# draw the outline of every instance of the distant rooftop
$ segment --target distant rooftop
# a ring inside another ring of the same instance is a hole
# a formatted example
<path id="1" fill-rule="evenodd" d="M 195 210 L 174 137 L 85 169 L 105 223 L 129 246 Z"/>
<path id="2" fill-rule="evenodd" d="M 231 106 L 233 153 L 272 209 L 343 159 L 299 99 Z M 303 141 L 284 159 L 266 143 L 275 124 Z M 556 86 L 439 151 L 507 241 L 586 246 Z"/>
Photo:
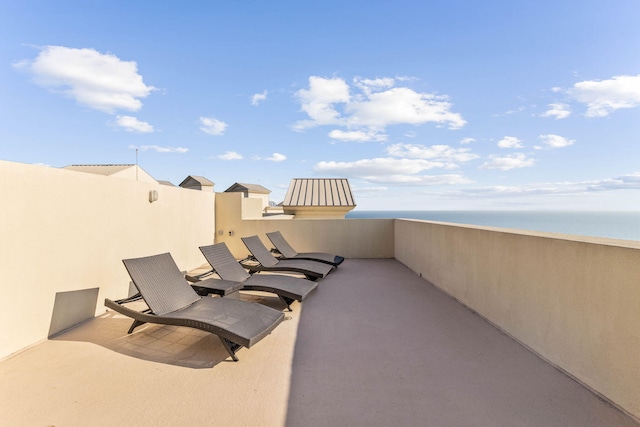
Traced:
<path id="1" fill-rule="evenodd" d="M 206 178 L 201 176 L 190 175 L 182 181 L 179 185 L 180 187 L 184 188 L 200 190 L 207 189 L 213 189 L 215 183 Z"/>
<path id="2" fill-rule="evenodd" d="M 269 194 L 272 192 L 261 185 L 255 184 L 235 183 L 229 187 L 225 192 L 235 192 L 252 193 L 265 194 Z"/>
<path id="3" fill-rule="evenodd" d="M 355 207 L 355 203 L 348 180 L 343 178 L 341 179 L 327 179 L 323 178 L 311 179 L 292 179 L 282 206 L 303 206 L 316 207 L 320 206 L 327 207 Z"/>

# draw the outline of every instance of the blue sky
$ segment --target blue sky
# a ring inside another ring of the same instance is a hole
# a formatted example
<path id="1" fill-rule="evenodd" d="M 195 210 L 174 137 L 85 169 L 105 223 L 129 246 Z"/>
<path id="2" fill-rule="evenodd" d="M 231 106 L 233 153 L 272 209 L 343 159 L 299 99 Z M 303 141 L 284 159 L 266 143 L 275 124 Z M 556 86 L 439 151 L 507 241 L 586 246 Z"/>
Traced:
<path id="1" fill-rule="evenodd" d="M 157 179 L 179 184 L 188 175 L 203 175 L 216 183 L 215 191 L 223 191 L 235 182 L 260 184 L 272 190 L 271 200 L 281 202 L 292 177 L 348 177 L 360 210 L 519 209 L 640 210 L 640 0 L 603 1 L 369 1 L 275 2 L 45 1 L 26 0 L 0 3 L 0 159 L 59 167 L 74 164 L 135 163 L 137 148 L 139 165 Z"/>

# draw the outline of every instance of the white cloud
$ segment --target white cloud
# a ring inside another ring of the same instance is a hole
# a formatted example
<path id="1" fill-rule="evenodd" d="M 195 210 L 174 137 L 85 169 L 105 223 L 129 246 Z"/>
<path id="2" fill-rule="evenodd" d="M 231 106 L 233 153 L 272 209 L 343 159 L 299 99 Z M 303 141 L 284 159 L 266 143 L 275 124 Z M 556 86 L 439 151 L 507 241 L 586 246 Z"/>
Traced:
<path id="1" fill-rule="evenodd" d="M 407 138 L 415 138 L 417 135 L 418 134 L 414 131 L 409 131 L 404 134 L 404 136 Z"/>
<path id="2" fill-rule="evenodd" d="M 560 148 L 572 145 L 576 140 L 571 140 L 558 135 L 550 134 L 545 135 L 540 135 L 539 138 L 542 143 L 550 147 L 556 148 Z"/>
<path id="3" fill-rule="evenodd" d="M 515 154 L 504 156 L 490 156 L 490 160 L 481 165 L 479 169 L 495 169 L 504 170 L 504 171 L 513 169 L 533 166 L 536 160 L 529 158 L 527 158 L 525 154 L 521 153 L 515 153 Z"/>
<path id="4" fill-rule="evenodd" d="M 242 155 L 236 152 L 232 151 L 228 151 L 223 154 L 217 156 L 219 159 L 228 161 L 235 160 L 239 160 L 244 159 Z"/>
<path id="5" fill-rule="evenodd" d="M 437 145 L 427 146 L 416 144 L 409 144 L 399 143 L 388 146 L 386 150 L 389 155 L 395 157 L 402 157 L 416 159 L 425 159 L 442 161 L 450 165 L 446 168 L 457 167 L 456 163 L 469 161 L 480 157 L 473 153 L 467 148 L 454 148 L 447 145 Z"/>
<path id="6" fill-rule="evenodd" d="M 588 117 L 606 117 L 614 111 L 623 108 L 632 108 L 640 106 L 640 74 L 635 76 L 626 75 L 620 76 L 616 76 L 608 80 L 599 80 L 584 81 L 576 83 L 568 92 L 576 101 L 587 104 L 587 110 L 585 114 Z"/>
<path id="7" fill-rule="evenodd" d="M 452 105 L 446 101 L 447 97 L 415 92 L 411 89 L 403 87 L 395 87 L 385 91 L 368 94 L 366 99 L 350 102 L 344 109 L 349 115 L 347 122 L 352 126 L 364 126 L 374 128 L 383 128 L 390 125 L 401 124 L 419 125 L 430 122 L 441 124 L 448 124 L 450 129 L 459 129 L 467 123 L 459 114 L 450 112 Z"/>
<path id="8" fill-rule="evenodd" d="M 460 174 L 443 174 L 441 175 L 395 175 L 387 177 L 377 177 L 375 180 L 370 178 L 370 181 L 377 182 L 400 185 L 423 186 L 452 185 L 468 184 L 474 182 Z"/>
<path id="9" fill-rule="evenodd" d="M 446 167 L 444 163 L 420 159 L 375 158 L 373 159 L 364 159 L 352 162 L 320 162 L 314 166 L 314 171 L 321 173 L 362 179 L 376 183 L 423 185 L 458 184 L 471 182 L 460 174 L 450 174 L 429 176 L 425 175 L 416 175 L 425 170 Z"/>
<path id="10" fill-rule="evenodd" d="M 445 166 L 439 162 L 433 162 L 422 159 L 372 158 L 374 159 L 364 159 L 351 162 L 347 162 L 325 161 L 317 163 L 313 170 L 321 172 L 329 172 L 339 174 L 344 174 L 349 176 L 368 177 L 379 175 L 388 175 L 404 173 L 409 174 L 419 173 L 421 171 Z"/>
<path id="11" fill-rule="evenodd" d="M 640 172 L 630 174 L 619 177 L 587 182 L 583 183 L 586 187 L 586 191 L 600 191 L 611 190 L 634 189 L 640 189 Z"/>
<path id="12" fill-rule="evenodd" d="M 228 126 L 225 122 L 218 120 L 214 118 L 201 117 L 199 118 L 201 125 L 200 130 L 206 133 L 211 135 L 218 136 L 222 135 Z"/>
<path id="13" fill-rule="evenodd" d="M 116 116 L 116 124 L 121 127 L 128 131 L 132 132 L 143 133 L 150 133 L 154 132 L 153 126 L 146 122 L 140 121 L 136 118 L 131 116 Z"/>
<path id="14" fill-rule="evenodd" d="M 61 46 L 44 46 L 35 60 L 28 60 L 13 64 L 16 68 L 25 70 L 33 75 L 36 84 L 75 100 L 80 104 L 90 108 L 112 114 L 119 110 L 138 111 L 142 106 L 141 99 L 146 97 L 156 88 L 144 84 L 142 76 L 138 73 L 136 61 L 123 61 L 113 54 L 104 54 L 92 49 L 86 48 L 80 49 Z"/>
<path id="15" fill-rule="evenodd" d="M 329 134 L 330 138 L 339 140 L 344 141 L 360 142 L 371 141 L 387 141 L 387 135 L 379 133 L 375 131 L 344 131 L 336 129 L 337 130 L 332 130 Z"/>
<path id="16" fill-rule="evenodd" d="M 502 186 L 480 187 L 461 190 L 457 193 L 467 196 L 480 197 L 510 197 L 540 195 L 560 195 L 583 194 L 595 192 L 618 190 L 640 190 L 640 172 L 613 178 L 608 178 L 600 180 L 572 182 L 538 183 L 520 186 Z"/>
<path id="17" fill-rule="evenodd" d="M 278 153 L 273 153 L 271 157 L 264 158 L 266 159 L 264 160 L 276 162 L 280 162 L 286 160 L 287 157 L 285 155 Z"/>
<path id="18" fill-rule="evenodd" d="M 299 130 L 315 126 L 331 124 L 339 124 L 341 121 L 339 112 L 335 110 L 334 105 L 340 103 L 348 103 L 350 99 L 349 88 L 345 81 L 339 78 L 326 79 L 321 77 L 311 76 L 309 79 L 309 89 L 302 89 L 296 92 L 296 96 L 300 102 L 302 111 L 308 114 L 311 120 L 302 121 L 297 123 L 295 128 Z"/>
<path id="19" fill-rule="evenodd" d="M 505 115 L 511 115 L 520 113 L 526 110 L 526 107 L 522 106 L 519 107 L 515 109 L 506 111 L 504 114 Z"/>
<path id="20" fill-rule="evenodd" d="M 549 109 L 545 112 L 539 115 L 542 117 L 553 117 L 557 120 L 558 119 L 563 119 L 568 117 L 571 113 L 569 105 L 562 103 L 553 103 L 548 105 Z"/>
<path id="21" fill-rule="evenodd" d="M 364 79 L 359 77 L 353 78 L 354 85 L 361 89 L 363 93 L 368 95 L 372 92 L 392 87 L 395 85 L 395 79 L 391 78 Z"/>
<path id="22" fill-rule="evenodd" d="M 462 144 L 468 144 L 472 143 L 476 141 L 475 139 L 470 137 L 465 137 L 467 138 L 463 138 L 460 142 Z"/>
<path id="23" fill-rule="evenodd" d="M 370 187 L 357 187 L 353 186 L 352 189 L 354 193 L 359 195 L 359 196 L 372 194 L 370 195 L 379 195 L 380 193 L 388 190 L 388 187 L 384 186 Z"/>
<path id="24" fill-rule="evenodd" d="M 354 89 L 356 93 L 352 95 L 350 86 L 341 78 L 325 78 L 312 75 L 309 79 L 309 89 L 301 89 L 295 94 L 301 105 L 301 110 L 308 114 L 309 120 L 298 121 L 294 126 L 294 130 L 302 130 L 316 126 L 331 125 L 345 126 L 347 130 L 344 135 L 352 136 L 359 135 L 355 132 L 363 132 L 362 135 L 383 134 L 384 128 L 391 125 L 404 124 L 421 125 L 427 123 L 435 123 L 439 125 L 446 125 L 451 129 L 457 129 L 467 124 L 462 116 L 451 111 L 452 106 L 447 97 L 426 93 L 419 93 L 407 87 L 395 87 L 396 79 L 389 78 L 371 79 L 354 78 Z M 344 140 L 362 140 L 357 138 L 351 139 Z"/>
<path id="25" fill-rule="evenodd" d="M 405 185 L 433 185 L 470 183 L 469 179 L 460 174 L 426 175 L 420 175 L 424 171 L 434 169 L 454 169 L 459 167 L 459 163 L 470 161 L 479 157 L 467 148 L 455 148 L 445 145 L 436 145 L 428 146 L 417 144 L 398 143 L 387 146 L 386 151 L 390 157 L 365 159 L 349 162 L 327 161 L 317 163 L 314 167 L 314 171 L 319 173 L 363 179 L 372 183 L 400 184 Z"/>
<path id="26" fill-rule="evenodd" d="M 510 136 L 505 136 L 505 137 L 497 143 L 498 147 L 503 148 L 522 148 L 523 146 L 520 139 Z"/>
<path id="27" fill-rule="evenodd" d="M 136 146 L 129 146 L 129 148 L 134 149 L 138 149 L 141 151 L 147 151 L 151 150 L 155 151 L 159 153 L 185 153 L 189 151 L 189 148 L 179 147 L 163 147 L 156 145 L 143 145 L 138 147 Z"/>
<path id="28" fill-rule="evenodd" d="M 259 103 L 266 100 L 267 98 L 268 91 L 264 89 L 263 93 L 259 94 L 259 93 L 253 95 L 251 99 L 251 104 L 255 106 L 259 105 Z"/>

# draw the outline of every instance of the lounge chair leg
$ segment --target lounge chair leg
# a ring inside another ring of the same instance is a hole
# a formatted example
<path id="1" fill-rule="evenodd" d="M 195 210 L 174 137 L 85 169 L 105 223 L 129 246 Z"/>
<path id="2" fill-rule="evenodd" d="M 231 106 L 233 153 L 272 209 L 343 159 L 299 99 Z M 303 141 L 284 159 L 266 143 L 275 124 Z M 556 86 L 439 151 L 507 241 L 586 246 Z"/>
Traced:
<path id="1" fill-rule="evenodd" d="M 286 305 L 288 311 L 292 312 L 293 311 L 290 306 L 293 303 L 294 299 L 279 295 L 278 295 L 280 300 Z"/>
<path id="2" fill-rule="evenodd" d="M 128 334 L 131 334 L 134 330 L 136 328 L 141 325 L 145 324 L 146 322 L 141 321 L 137 320 L 133 320 L 135 321 L 131 324 L 131 326 L 128 331 Z"/>
<path id="3" fill-rule="evenodd" d="M 223 337 L 219 337 L 223 345 L 233 360 L 237 362 L 239 360 L 236 355 L 236 351 L 240 349 L 242 346 L 224 338 Z"/>

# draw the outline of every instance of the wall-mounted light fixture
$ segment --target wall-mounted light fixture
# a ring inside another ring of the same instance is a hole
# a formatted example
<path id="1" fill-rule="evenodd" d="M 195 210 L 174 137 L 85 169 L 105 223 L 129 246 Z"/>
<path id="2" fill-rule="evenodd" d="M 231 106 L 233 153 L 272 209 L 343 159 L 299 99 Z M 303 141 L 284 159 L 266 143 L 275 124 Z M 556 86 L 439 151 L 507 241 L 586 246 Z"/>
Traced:
<path id="1" fill-rule="evenodd" d="M 158 200 L 158 194 L 157 190 L 150 190 L 149 193 L 149 202 L 152 203 Z"/>

